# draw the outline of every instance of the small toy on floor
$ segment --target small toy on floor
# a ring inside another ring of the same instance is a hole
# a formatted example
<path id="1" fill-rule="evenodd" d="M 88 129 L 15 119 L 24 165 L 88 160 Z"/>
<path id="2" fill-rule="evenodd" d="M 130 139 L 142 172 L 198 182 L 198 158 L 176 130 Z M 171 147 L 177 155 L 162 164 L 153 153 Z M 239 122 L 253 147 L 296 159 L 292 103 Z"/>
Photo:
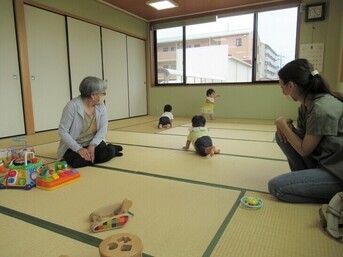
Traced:
<path id="1" fill-rule="evenodd" d="M 105 239 L 100 243 L 99 247 L 99 251 L 100 257 L 143 257 L 143 244 L 141 239 L 136 235 L 129 233 L 118 233 L 120 234 L 113 235 Z"/>
<path id="2" fill-rule="evenodd" d="M 100 243 L 99 247 L 99 251 L 100 257 L 143 257 L 143 244 L 141 239 L 137 235 L 130 233 L 119 233 L 114 235 L 113 235 L 106 238 Z M 58 257 L 70 257 L 67 255 L 61 255 Z"/>
<path id="3" fill-rule="evenodd" d="M 245 196 L 240 199 L 242 200 L 240 200 L 243 205 L 244 206 L 250 208 L 261 208 L 263 205 L 263 201 L 259 198 L 257 197 Z"/>
<path id="4" fill-rule="evenodd" d="M 48 190 L 53 190 L 60 187 L 71 183 L 78 180 L 80 178 L 80 174 L 77 170 L 70 167 L 69 167 L 65 161 L 61 161 L 63 162 L 57 162 L 54 164 L 54 168 L 50 168 L 46 165 L 41 168 L 39 177 L 36 178 L 36 187 L 41 189 Z"/>
<path id="5" fill-rule="evenodd" d="M 23 156 L 13 159 L 9 164 L 7 171 L 2 167 L 1 171 L 3 175 L 0 182 L 0 189 L 11 188 L 20 188 L 24 189 L 29 190 L 36 185 L 35 180 L 39 175 L 39 169 L 43 166 L 42 162 L 35 157 L 35 153 L 30 151 L 26 151 Z"/>
<path id="6" fill-rule="evenodd" d="M 94 232 L 99 232 L 112 229 L 120 228 L 124 226 L 128 221 L 130 216 L 134 215 L 128 211 L 132 205 L 132 201 L 128 200 L 129 199 L 124 199 L 122 203 L 115 204 L 104 207 L 96 210 L 90 214 L 89 218 L 92 223 L 91 226 L 91 230 Z"/>

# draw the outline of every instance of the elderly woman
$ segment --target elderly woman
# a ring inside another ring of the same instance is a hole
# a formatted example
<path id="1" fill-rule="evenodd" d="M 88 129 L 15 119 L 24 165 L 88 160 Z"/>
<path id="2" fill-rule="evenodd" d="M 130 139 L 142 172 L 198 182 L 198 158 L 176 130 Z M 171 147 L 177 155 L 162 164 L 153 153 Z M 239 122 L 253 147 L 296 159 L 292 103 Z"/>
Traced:
<path id="1" fill-rule="evenodd" d="M 59 126 L 59 134 L 61 139 L 57 153 L 57 160 L 64 160 L 72 167 L 76 168 L 93 165 L 99 163 L 107 162 L 116 156 L 122 156 L 122 147 L 118 145 L 106 144 L 105 139 L 108 124 L 106 107 L 104 101 L 106 94 L 107 84 L 102 80 L 95 77 L 85 77 L 82 81 L 79 87 L 80 95 L 69 102 L 64 109 Z"/>

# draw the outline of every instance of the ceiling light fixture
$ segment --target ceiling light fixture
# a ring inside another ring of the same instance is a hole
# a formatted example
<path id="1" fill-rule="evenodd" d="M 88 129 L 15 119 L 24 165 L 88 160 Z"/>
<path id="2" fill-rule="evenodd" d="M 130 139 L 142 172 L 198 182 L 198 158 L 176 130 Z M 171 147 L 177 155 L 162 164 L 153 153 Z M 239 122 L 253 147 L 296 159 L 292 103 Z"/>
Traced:
<path id="1" fill-rule="evenodd" d="M 146 4 L 158 10 L 162 10 L 172 8 L 178 7 L 178 4 L 175 2 L 171 0 L 149 0 L 151 1 L 147 1 Z"/>

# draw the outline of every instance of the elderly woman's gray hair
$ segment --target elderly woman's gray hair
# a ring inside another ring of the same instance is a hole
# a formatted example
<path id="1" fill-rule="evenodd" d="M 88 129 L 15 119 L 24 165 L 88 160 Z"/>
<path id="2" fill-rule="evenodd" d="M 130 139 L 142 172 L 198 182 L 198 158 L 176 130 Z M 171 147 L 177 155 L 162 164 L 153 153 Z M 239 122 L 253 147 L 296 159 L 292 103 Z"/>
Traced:
<path id="1" fill-rule="evenodd" d="M 89 97 L 91 97 L 92 94 L 97 93 L 105 92 L 107 88 L 107 85 L 105 81 L 101 79 L 96 77 L 89 76 L 85 78 L 84 78 L 80 84 L 79 89 L 82 98 Z"/>

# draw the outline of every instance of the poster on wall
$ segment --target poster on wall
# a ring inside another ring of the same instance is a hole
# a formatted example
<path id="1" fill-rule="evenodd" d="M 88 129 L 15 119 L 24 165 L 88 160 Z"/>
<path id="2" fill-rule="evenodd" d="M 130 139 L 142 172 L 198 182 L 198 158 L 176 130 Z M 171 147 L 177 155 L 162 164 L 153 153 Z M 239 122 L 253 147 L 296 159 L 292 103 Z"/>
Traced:
<path id="1" fill-rule="evenodd" d="M 304 58 L 308 60 L 318 72 L 322 72 L 323 66 L 324 47 L 324 43 L 313 43 L 309 44 L 301 44 L 300 47 L 299 57 L 302 58 Z"/>

